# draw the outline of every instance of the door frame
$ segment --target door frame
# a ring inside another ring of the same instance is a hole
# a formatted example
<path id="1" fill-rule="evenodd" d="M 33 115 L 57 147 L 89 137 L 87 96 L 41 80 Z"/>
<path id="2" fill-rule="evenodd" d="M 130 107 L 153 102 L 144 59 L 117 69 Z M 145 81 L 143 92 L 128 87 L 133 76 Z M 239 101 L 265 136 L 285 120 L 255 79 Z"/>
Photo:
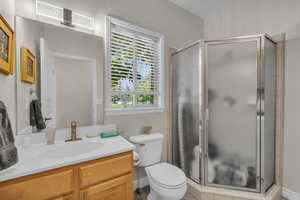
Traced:
<path id="1" fill-rule="evenodd" d="M 262 163 L 261 164 L 260 180 L 261 182 L 261 193 L 265 193 L 269 188 L 275 184 L 276 170 L 277 172 L 276 165 L 276 142 L 277 138 L 276 133 L 277 105 L 277 80 L 277 56 L 276 54 L 275 61 L 275 96 L 274 107 L 275 113 L 274 134 L 274 177 L 273 184 L 266 185 L 266 180 L 267 178 L 265 168 L 265 162 L 266 164 L 265 155 L 265 139 L 266 135 L 264 127 L 265 123 L 266 122 L 262 119 L 261 122 L 261 151 L 260 149 Z M 263 90 L 261 93 L 261 103 L 262 101 L 261 110 L 261 118 L 265 118 L 264 117 L 265 109 L 265 83 L 264 78 L 265 80 L 266 63 L 265 65 L 266 59 L 265 53 L 266 45 L 266 41 L 270 41 L 271 42 L 275 45 L 275 49 L 277 49 L 277 43 L 275 39 L 274 39 L 270 36 L 266 34 L 265 35 L 261 37 L 261 50 L 262 48 L 261 55 L 262 68 L 261 75 L 263 81 L 262 82 L 262 86 Z"/>

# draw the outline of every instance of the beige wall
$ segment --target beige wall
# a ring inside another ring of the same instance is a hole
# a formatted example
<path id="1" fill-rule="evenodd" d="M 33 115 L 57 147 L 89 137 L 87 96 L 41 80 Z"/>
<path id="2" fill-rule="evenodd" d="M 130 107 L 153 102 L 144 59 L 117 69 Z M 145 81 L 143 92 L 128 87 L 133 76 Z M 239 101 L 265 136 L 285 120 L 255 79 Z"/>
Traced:
<path id="1" fill-rule="evenodd" d="M 178 7 L 166 0 L 88 0 L 84 1 L 80 0 L 46 0 L 47 2 L 72 9 L 77 12 L 96 18 L 96 34 L 104 39 L 105 31 L 105 16 L 110 15 L 132 23 L 150 30 L 161 33 L 165 36 L 166 50 L 171 47 L 174 48 L 180 48 L 203 37 L 203 23 L 201 19 Z M 127 137 L 140 134 L 143 126 L 148 125 L 153 126 L 153 131 L 165 133 L 165 113 L 154 113 L 152 114 L 126 115 L 122 116 L 104 116 L 104 123 L 108 124 L 113 123 L 117 124 L 118 127 L 124 131 L 124 135 Z M 16 14 L 25 17 L 35 19 L 36 17 L 34 13 L 35 5 L 34 6 L 35 0 L 16 0 Z M 66 41 L 53 41 L 53 43 L 48 43 L 63 49 L 67 48 L 73 50 L 72 45 L 76 45 L 76 43 L 69 43 Z M 102 42 L 102 48 L 97 52 L 100 60 L 104 61 L 104 48 Z M 97 79 L 99 85 L 104 86 L 104 80 Z M 104 65 L 97 69 L 102 72 Z M 100 95 L 103 99 L 103 86 Z M 164 70 L 169 71 L 167 63 Z M 166 158 L 166 149 L 164 152 L 164 158 Z M 103 106 L 100 109 L 103 115 Z M 168 98 L 166 98 L 166 102 L 169 103 Z M 169 77 L 166 73 L 166 78 Z"/>
<path id="2" fill-rule="evenodd" d="M 105 16 L 110 15 L 127 21 L 151 30 L 162 33 L 166 36 L 166 43 L 175 48 L 179 48 L 185 45 L 201 38 L 203 30 L 202 25 L 203 24 L 201 19 L 178 7 L 166 0 L 87 0 L 83 1 L 81 0 L 43 0 L 45 1 L 60 6 L 69 8 L 86 15 L 95 17 L 96 21 L 96 34 L 104 37 L 105 29 Z M 35 7 L 35 0 L 16 0 L 16 14 L 31 18 L 36 18 L 34 11 Z"/>
<path id="3" fill-rule="evenodd" d="M 300 167 L 300 158 L 296 152 L 300 152 L 299 142 L 300 138 L 298 121 L 300 113 L 300 96 L 298 91 L 300 82 L 300 70 L 299 66 L 300 60 L 299 54 L 300 46 L 300 0 L 256 0 L 246 1 L 236 0 L 229 5 L 205 18 L 204 22 L 205 26 L 204 38 L 220 38 L 230 36 L 247 35 L 251 34 L 264 33 L 275 35 L 283 33 L 287 33 L 286 55 L 285 98 L 285 124 L 284 177 L 284 186 L 291 190 L 300 193 L 300 175 L 299 171 Z"/>
<path id="4" fill-rule="evenodd" d="M 16 112 L 15 95 L 15 75 L 16 74 L 7 76 L 1 73 L 0 74 L 0 100 L 4 102 L 6 105 L 8 109 L 9 116 L 13 127 L 14 132 L 15 131 L 16 123 L 16 117 L 15 110 Z M 15 5 L 15 1 L 13 0 L 1 0 L 0 13 L 6 19 L 13 29 L 14 29 L 14 23 Z"/>
<path id="5" fill-rule="evenodd" d="M 203 24 L 201 19 L 178 7 L 166 0 L 112 0 L 90 0 L 86 1 L 76 0 L 46 0 L 46 1 L 60 6 L 69 8 L 86 15 L 95 17 L 96 21 L 96 34 L 103 38 L 105 31 L 105 16 L 110 15 L 119 18 L 148 29 L 154 31 L 164 34 L 166 42 L 166 47 L 180 48 L 196 40 L 202 39 L 203 28 Z M 140 134 L 143 126 L 152 124 L 154 131 L 164 132 L 164 113 L 155 113 L 153 114 L 146 114 L 123 116 L 106 116 L 103 123 L 115 123 L 124 131 L 126 136 L 135 135 Z M 31 18 L 36 18 L 32 11 L 34 8 L 34 0 L 17 0 L 16 14 Z M 99 56 L 104 56 L 104 49 L 102 49 Z"/>

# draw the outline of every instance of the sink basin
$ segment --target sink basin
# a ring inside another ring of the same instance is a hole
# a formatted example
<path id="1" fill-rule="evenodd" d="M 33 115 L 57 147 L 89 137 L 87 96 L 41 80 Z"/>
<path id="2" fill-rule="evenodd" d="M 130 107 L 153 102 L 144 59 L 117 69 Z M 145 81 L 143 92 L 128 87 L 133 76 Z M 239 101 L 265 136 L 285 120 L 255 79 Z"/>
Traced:
<path id="1" fill-rule="evenodd" d="M 104 144 L 98 141 L 77 141 L 75 142 L 71 142 L 60 144 L 56 144 L 51 146 L 51 147 L 41 154 L 42 157 L 46 159 L 49 158 L 59 158 L 77 156 L 82 154 L 86 154 L 93 151 L 101 149 L 101 148 L 103 145 Z"/>

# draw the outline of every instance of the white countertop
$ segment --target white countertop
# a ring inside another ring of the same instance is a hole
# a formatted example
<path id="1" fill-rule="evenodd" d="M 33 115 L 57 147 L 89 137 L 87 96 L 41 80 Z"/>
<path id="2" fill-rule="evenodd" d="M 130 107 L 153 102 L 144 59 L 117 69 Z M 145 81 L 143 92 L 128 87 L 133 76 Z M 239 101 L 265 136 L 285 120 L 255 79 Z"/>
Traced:
<path id="1" fill-rule="evenodd" d="M 121 136 L 116 136 L 118 137 L 114 137 L 103 139 L 99 138 L 87 139 L 81 140 L 83 141 L 65 143 L 64 141 L 56 142 L 57 143 L 52 145 L 40 144 L 36 144 L 26 148 L 22 147 L 18 147 L 18 153 L 19 159 L 18 163 L 11 167 L 0 172 L 0 182 L 24 176 L 54 169 L 91 160 L 105 157 L 117 154 L 134 150 L 136 147 Z"/>

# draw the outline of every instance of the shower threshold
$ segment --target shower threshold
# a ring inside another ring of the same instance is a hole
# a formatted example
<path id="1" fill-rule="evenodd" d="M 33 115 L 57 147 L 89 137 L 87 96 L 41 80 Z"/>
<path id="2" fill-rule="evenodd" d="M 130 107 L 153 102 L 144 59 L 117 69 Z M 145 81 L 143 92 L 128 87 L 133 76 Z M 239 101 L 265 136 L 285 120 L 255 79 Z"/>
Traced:
<path id="1" fill-rule="evenodd" d="M 189 179 L 188 180 L 188 184 L 189 192 L 198 198 L 202 200 L 227 200 L 231 199 L 238 200 L 281 200 L 282 187 L 281 189 L 281 187 L 277 185 L 273 185 L 266 193 L 262 194 L 261 193 L 249 192 L 234 190 L 225 189 L 212 187 L 204 186 L 194 182 L 193 180 Z"/>

